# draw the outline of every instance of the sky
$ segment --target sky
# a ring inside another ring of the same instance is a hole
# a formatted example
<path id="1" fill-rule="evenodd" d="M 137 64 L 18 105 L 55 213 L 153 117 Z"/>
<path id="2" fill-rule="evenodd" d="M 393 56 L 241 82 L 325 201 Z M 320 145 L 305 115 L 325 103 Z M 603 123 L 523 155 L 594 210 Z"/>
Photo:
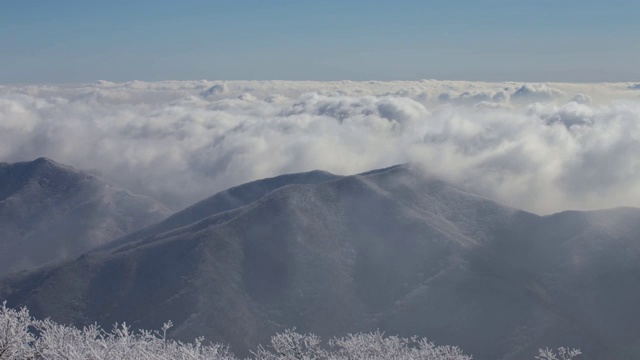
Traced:
<path id="1" fill-rule="evenodd" d="M 499 1 L 495 0 L 397 1 L 386 0 L 268 1 L 245 0 L 223 1 L 169 1 L 3 0 L 0 4 L 0 84 L 85 83 L 101 79 L 113 81 L 143 80 L 147 81 L 170 80 L 409 80 L 432 79 L 499 81 L 567 81 L 571 82 L 640 81 L 640 41 L 640 1 L 542 0 Z"/>

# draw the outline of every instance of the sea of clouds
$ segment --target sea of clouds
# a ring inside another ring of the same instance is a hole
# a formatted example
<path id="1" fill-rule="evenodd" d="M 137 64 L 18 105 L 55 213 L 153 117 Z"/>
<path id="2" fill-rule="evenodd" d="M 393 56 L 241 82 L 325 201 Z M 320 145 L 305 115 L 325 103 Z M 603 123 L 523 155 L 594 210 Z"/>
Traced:
<path id="1" fill-rule="evenodd" d="M 293 172 L 321 169 L 340 174 L 350 174 L 406 162 L 420 163 L 427 171 L 468 190 L 512 206 L 543 214 L 568 209 L 589 209 L 622 206 L 640 206 L 640 83 L 563 84 L 485 83 L 424 80 L 412 82 L 365 82 L 205 81 L 112 83 L 105 81 L 79 85 L 32 85 L 0 86 L 0 161 L 15 162 L 44 156 L 75 167 L 95 171 L 136 192 L 151 195 L 177 209 L 229 187 L 255 179 Z"/>

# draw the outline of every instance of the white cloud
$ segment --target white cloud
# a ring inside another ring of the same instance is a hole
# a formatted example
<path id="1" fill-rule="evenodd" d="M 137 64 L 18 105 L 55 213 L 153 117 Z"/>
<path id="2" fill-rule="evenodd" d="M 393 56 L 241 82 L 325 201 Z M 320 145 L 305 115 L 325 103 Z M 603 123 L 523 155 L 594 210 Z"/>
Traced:
<path id="1" fill-rule="evenodd" d="M 587 94 L 577 93 L 579 94 L 575 94 L 571 99 L 572 102 L 575 102 L 581 104 L 591 104 L 592 100 L 590 96 L 586 95 Z"/>
<path id="2" fill-rule="evenodd" d="M 419 82 L 212 82 L 206 81 L 149 83 L 134 81 L 120 84 L 103 81 L 81 86 L 0 86 L 0 161 L 18 161 L 44 156 L 81 168 L 98 170 L 133 190 L 154 196 L 180 207 L 234 185 L 251 180 L 283 173 L 319 169 L 345 174 L 411 161 L 422 163 L 427 170 L 474 191 L 517 207 L 543 213 L 572 208 L 596 208 L 623 205 L 640 206 L 640 100 L 627 84 L 554 84 L 478 83 L 424 80 Z"/>
<path id="3" fill-rule="evenodd" d="M 224 83 L 220 83 L 222 84 L 217 84 L 210 87 L 206 90 L 201 93 L 201 96 L 205 97 L 209 97 L 227 93 L 228 92 L 228 88 L 226 84 Z"/>
<path id="4" fill-rule="evenodd" d="M 562 91 L 548 86 L 544 84 L 524 84 L 518 88 L 511 94 L 510 98 L 512 102 L 526 103 L 535 102 L 545 102 L 552 101 L 557 98 L 561 97 L 563 95 Z"/>

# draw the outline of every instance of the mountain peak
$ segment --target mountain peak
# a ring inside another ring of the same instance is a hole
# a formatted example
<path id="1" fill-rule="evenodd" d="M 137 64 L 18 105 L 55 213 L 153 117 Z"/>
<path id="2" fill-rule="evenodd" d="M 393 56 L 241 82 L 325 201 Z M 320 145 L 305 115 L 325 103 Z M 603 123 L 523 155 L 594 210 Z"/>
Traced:
<path id="1" fill-rule="evenodd" d="M 71 166 L 64 165 L 46 157 L 39 157 L 30 162 L 26 162 L 27 165 L 36 168 L 52 168 L 63 169 L 68 171 L 79 172 Z"/>
<path id="2" fill-rule="evenodd" d="M 415 168 L 409 163 L 402 163 L 404 164 L 399 164 L 379 169 L 372 170 L 357 174 L 362 176 L 371 175 L 389 172 L 389 173 L 396 172 L 404 172 L 413 170 Z"/>
<path id="3" fill-rule="evenodd" d="M 7 271 L 31 268 L 49 261 L 75 255 L 121 236 L 127 233 L 160 220 L 169 214 L 169 209 L 149 198 L 132 194 L 109 183 L 105 180 L 85 172 L 41 156 L 35 160 L 10 164 L 4 162 L 0 167 L 0 274 Z"/>
<path id="4" fill-rule="evenodd" d="M 40 157 L 33 160 L 10 163 L 4 162 L 0 163 L 0 176 L 5 182 L 9 180 L 5 178 L 12 178 L 21 182 L 26 182 L 28 179 L 37 178 L 50 170 L 60 171 L 61 173 L 76 174 L 82 173 L 82 172 L 70 166 L 64 165 L 46 157 Z M 6 186 L 0 190 L 0 192 L 6 191 Z"/>
<path id="5" fill-rule="evenodd" d="M 45 157 L 40 157 L 32 161 L 33 163 L 38 164 L 56 164 L 52 159 Z"/>

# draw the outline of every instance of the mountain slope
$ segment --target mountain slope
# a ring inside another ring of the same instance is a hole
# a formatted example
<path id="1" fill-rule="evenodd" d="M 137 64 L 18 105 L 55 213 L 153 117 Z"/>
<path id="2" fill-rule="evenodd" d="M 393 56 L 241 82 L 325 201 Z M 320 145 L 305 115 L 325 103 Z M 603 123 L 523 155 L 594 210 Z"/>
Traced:
<path id="1" fill-rule="evenodd" d="M 77 255 L 101 244 L 122 236 L 131 231 L 161 220 L 169 214 L 169 209 L 149 198 L 133 194 L 117 187 L 93 175 L 57 163 L 49 159 L 40 158 L 33 161 L 10 164 L 0 162 L 0 273 L 36 267 L 50 261 Z"/>
<path id="2" fill-rule="evenodd" d="M 191 223 L 174 220 L 196 212 L 194 208 L 115 243 L 71 261 L 19 277 L 6 278 L 0 285 L 0 296 L 12 305 L 26 304 L 36 314 L 67 323 L 85 324 L 95 321 L 107 325 L 120 320 L 141 327 L 157 327 L 169 318 L 177 325 L 172 336 L 187 339 L 203 334 L 210 340 L 228 342 L 241 354 L 276 331 L 292 326 L 328 337 L 352 331 L 384 330 L 391 334 L 427 336 L 437 342 L 457 344 L 480 359 L 519 359 L 531 356 L 538 347 L 561 345 L 582 347 L 588 359 L 602 359 L 613 353 L 617 359 L 636 357 L 635 340 L 640 334 L 640 316 L 634 310 L 640 293 L 638 257 L 639 209 L 627 209 L 593 212 L 569 212 L 543 217 L 512 209 L 462 191 L 408 166 L 398 166 L 353 176 L 331 177 L 319 182 L 294 183 L 281 186 L 236 206 L 204 208 Z"/>
<path id="3" fill-rule="evenodd" d="M 324 171 L 312 171 L 304 173 L 287 174 L 251 182 L 222 191 L 189 207 L 170 216 L 165 220 L 134 232 L 123 237 L 117 241 L 110 243 L 105 246 L 112 248 L 126 242 L 186 226 L 216 214 L 233 210 L 249 204 L 259 199 L 270 192 L 286 185 L 299 184 L 312 184 L 335 179 L 341 177 Z"/>

